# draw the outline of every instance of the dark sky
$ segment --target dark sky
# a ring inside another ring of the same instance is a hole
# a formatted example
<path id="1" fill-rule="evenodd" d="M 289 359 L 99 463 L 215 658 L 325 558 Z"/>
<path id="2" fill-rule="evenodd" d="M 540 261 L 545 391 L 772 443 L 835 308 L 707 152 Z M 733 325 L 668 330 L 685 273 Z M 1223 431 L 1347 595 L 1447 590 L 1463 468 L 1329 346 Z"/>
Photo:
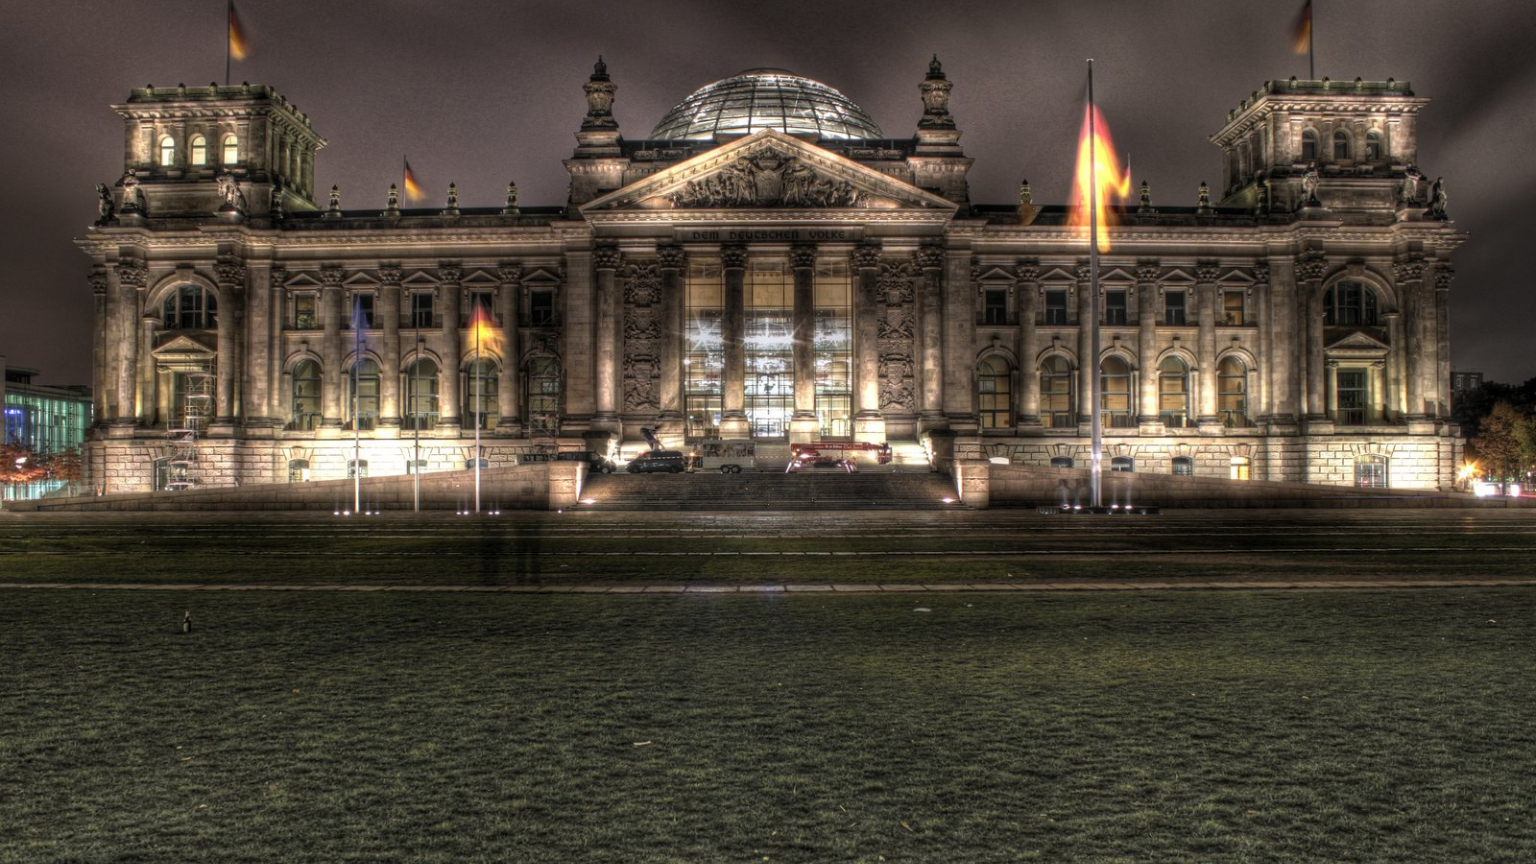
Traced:
<path id="1" fill-rule="evenodd" d="M 271 84 L 306 112 L 329 145 L 316 158 L 317 189 L 340 184 L 344 208 L 381 208 L 404 153 L 435 198 L 455 180 L 464 206 L 499 205 L 508 179 L 517 180 L 525 206 L 563 204 L 566 159 L 585 108 L 581 86 L 601 52 L 618 87 L 615 114 L 627 137 L 644 137 L 667 109 L 701 86 L 749 67 L 781 67 L 823 81 L 861 105 L 892 138 L 911 135 L 922 112 L 917 87 L 934 52 L 955 84 L 952 107 L 974 167 L 970 174 L 973 201 L 1006 204 L 1027 176 L 1040 203 L 1064 203 L 1074 154 L 1086 57 L 1096 58 L 1096 89 L 1118 147 L 1131 153 L 1134 181 L 1150 180 L 1156 203 L 1193 206 L 1200 180 L 1219 183 L 1219 151 L 1207 141 L 1230 109 L 1265 80 L 1306 75 L 1306 58 L 1290 53 L 1289 34 L 1300 0 L 1038 0 L 1003 2 L 666 2 L 477 2 L 437 0 L 238 1 L 254 55 L 233 67 L 232 80 Z M 87 260 L 71 244 L 95 217 L 94 184 L 122 175 L 123 126 L 109 106 L 137 86 L 204 85 L 223 78 L 224 0 L 54 0 L 44 3 L 1 0 L 6 30 L 0 61 L 0 102 L 12 119 L 0 139 L 1 205 L 0 353 L 12 364 L 40 368 L 47 383 L 89 382 L 91 309 Z M 1432 100 L 1420 121 L 1420 165 L 1429 177 L 1445 176 L 1450 214 L 1470 239 L 1457 254 L 1452 307 L 1454 367 L 1512 383 L 1536 376 L 1536 294 L 1530 287 L 1536 226 L 1536 11 L 1530 0 L 1316 0 L 1317 74 L 1339 80 L 1396 78 Z"/>

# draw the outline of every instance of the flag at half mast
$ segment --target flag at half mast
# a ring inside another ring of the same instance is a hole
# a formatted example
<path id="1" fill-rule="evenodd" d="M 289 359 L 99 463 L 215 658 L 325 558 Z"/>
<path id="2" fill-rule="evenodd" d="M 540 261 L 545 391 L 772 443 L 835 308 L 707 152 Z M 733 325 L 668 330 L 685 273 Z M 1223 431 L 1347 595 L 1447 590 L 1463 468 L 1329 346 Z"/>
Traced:
<path id="1" fill-rule="evenodd" d="M 424 192 L 413 171 L 407 158 L 404 162 L 403 187 L 407 201 L 417 201 L 424 197 Z"/>

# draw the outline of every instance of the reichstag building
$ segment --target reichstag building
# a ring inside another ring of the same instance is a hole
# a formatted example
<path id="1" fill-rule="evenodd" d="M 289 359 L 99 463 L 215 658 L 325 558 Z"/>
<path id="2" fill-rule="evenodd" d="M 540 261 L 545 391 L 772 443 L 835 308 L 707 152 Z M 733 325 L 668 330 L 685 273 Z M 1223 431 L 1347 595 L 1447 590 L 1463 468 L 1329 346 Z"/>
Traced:
<path id="1" fill-rule="evenodd" d="M 888 442 L 900 452 L 1086 468 L 1092 410 L 1102 412 L 1106 467 L 1139 472 L 1408 488 L 1449 487 L 1462 453 L 1449 413 L 1449 256 L 1464 237 L 1445 220 L 1445 191 L 1417 170 L 1416 121 L 1426 102 L 1402 82 L 1267 81 L 1228 113 L 1211 140 L 1220 151 L 1220 188 L 1188 190 L 1195 207 L 1156 204 L 1145 187 L 1116 209 L 1099 281 L 1102 352 L 1090 357 L 1088 242 L 1064 206 L 1034 203 L 1026 184 L 1015 202 L 973 203 L 960 127 L 948 108 L 952 84 L 937 60 L 913 76 L 923 112 L 915 128 L 894 136 L 834 87 L 779 69 L 748 70 L 687 95 L 643 137 L 626 136 L 611 113 L 617 86 L 600 60 L 589 80 L 570 159 L 568 200 L 523 207 L 511 185 L 502 208 L 460 208 L 451 188 L 444 206 L 409 209 L 381 177 L 372 207 L 314 185 L 316 155 L 326 143 L 305 115 L 267 86 L 137 88 L 115 109 L 125 121 L 124 177 L 99 187 L 100 221 L 77 243 L 93 262 L 96 407 L 87 471 L 98 492 L 119 492 L 464 469 L 479 438 L 491 466 L 558 449 L 644 450 L 643 426 L 679 450 L 705 439 L 755 438 L 760 455 L 813 439 Z M 1102 401 L 1088 405 L 1094 375 L 1101 375 Z"/>

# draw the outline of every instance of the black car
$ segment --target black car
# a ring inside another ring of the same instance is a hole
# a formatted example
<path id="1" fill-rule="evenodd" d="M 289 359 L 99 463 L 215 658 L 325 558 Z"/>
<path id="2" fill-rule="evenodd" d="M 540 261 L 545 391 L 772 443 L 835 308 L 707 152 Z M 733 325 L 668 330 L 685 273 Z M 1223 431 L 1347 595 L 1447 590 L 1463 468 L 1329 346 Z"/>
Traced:
<path id="1" fill-rule="evenodd" d="M 626 471 L 630 473 L 653 473 L 657 472 L 672 473 L 681 473 L 685 471 L 687 466 L 687 460 L 684 454 L 679 451 L 653 450 L 638 455 L 627 464 Z"/>
<path id="2" fill-rule="evenodd" d="M 582 462 L 588 465 L 589 473 L 613 473 L 616 469 L 612 462 L 599 453 L 591 451 L 567 451 L 556 454 L 555 459 L 559 461 L 567 461 Z"/>

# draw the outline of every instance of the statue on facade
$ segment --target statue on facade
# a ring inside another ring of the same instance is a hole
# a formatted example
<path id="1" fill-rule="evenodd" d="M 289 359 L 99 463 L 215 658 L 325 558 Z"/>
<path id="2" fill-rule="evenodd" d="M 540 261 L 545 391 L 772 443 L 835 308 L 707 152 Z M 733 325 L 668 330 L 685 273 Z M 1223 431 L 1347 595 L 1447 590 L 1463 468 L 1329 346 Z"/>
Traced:
<path id="1" fill-rule="evenodd" d="M 218 212 L 231 212 L 244 213 L 246 209 L 246 201 L 245 197 L 232 173 L 227 171 L 222 171 L 216 177 L 223 204 L 219 207 Z"/>
<path id="2" fill-rule="evenodd" d="M 280 220 L 284 218 L 284 190 L 280 183 L 274 182 L 270 188 L 269 207 L 269 217 L 274 220 Z"/>
<path id="3" fill-rule="evenodd" d="M 123 190 L 121 212 L 125 214 L 132 213 L 142 213 L 146 210 L 143 192 L 139 187 L 135 169 L 130 168 L 121 181 Z"/>
<path id="4" fill-rule="evenodd" d="M 1317 190 L 1320 183 L 1320 176 L 1315 166 L 1309 168 L 1302 176 L 1303 202 L 1303 207 L 1322 207 L 1321 202 L 1317 195 Z"/>
<path id="5" fill-rule="evenodd" d="M 112 198 L 111 190 L 104 183 L 97 183 L 96 188 L 98 196 L 98 206 L 99 216 L 96 225 L 105 225 L 115 217 L 115 208 Z"/>
<path id="6" fill-rule="evenodd" d="M 507 186 L 506 197 L 506 202 L 502 212 L 505 215 L 519 214 L 520 210 L 518 202 L 518 189 L 515 181 L 509 181 Z"/>
<path id="7" fill-rule="evenodd" d="M 1405 170 L 1404 180 L 1401 191 L 1401 202 L 1404 207 L 1413 207 L 1419 205 L 1419 187 L 1425 176 L 1413 165 L 1409 165 Z"/>
<path id="8" fill-rule="evenodd" d="M 1448 198 L 1443 185 L 1443 177 L 1437 177 L 1431 187 L 1429 196 L 1430 200 L 1428 211 L 1430 216 L 1437 218 L 1446 218 L 1446 205 Z"/>
<path id="9" fill-rule="evenodd" d="M 1255 210 L 1255 214 L 1260 216 L 1268 214 L 1270 209 L 1270 200 L 1271 191 L 1269 179 L 1265 178 L 1261 183 L 1257 184 Z"/>

